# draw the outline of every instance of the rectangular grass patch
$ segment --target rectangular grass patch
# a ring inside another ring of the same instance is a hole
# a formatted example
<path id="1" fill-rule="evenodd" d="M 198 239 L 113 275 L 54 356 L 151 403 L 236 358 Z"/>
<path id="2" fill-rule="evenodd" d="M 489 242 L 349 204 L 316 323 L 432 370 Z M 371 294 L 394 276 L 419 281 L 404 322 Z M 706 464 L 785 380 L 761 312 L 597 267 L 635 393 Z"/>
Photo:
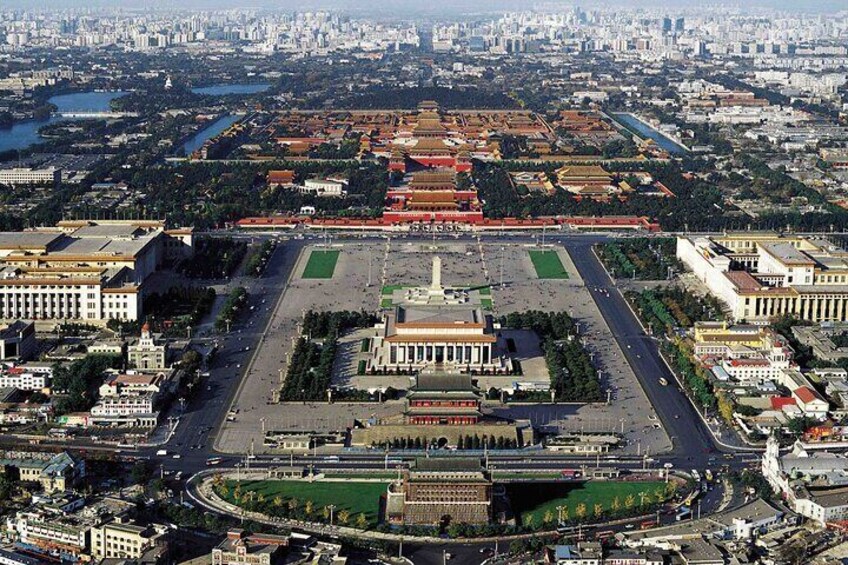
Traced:
<path id="1" fill-rule="evenodd" d="M 554 483 L 516 483 L 506 485 L 507 492 L 514 505 L 513 510 L 523 523 L 531 522 L 537 524 L 543 523 L 545 514 L 549 512 L 557 517 L 557 506 L 565 507 L 571 519 L 580 518 L 579 514 L 585 510 L 585 519 L 591 520 L 595 514 L 595 504 L 608 517 L 620 516 L 630 508 L 640 507 L 643 500 L 648 504 L 667 499 L 668 494 L 665 483 L 656 481 L 634 482 L 591 481 L 580 484 Z"/>
<path id="2" fill-rule="evenodd" d="M 550 251 L 530 250 L 529 254 L 539 279 L 568 279 L 569 276 L 562 263 L 556 251 Z"/>
<path id="3" fill-rule="evenodd" d="M 387 482 L 316 481 L 311 483 L 306 481 L 262 480 L 260 481 L 242 481 L 239 487 L 243 497 L 247 492 L 252 491 L 270 501 L 279 496 L 283 504 L 295 497 L 302 508 L 307 500 L 311 501 L 318 517 L 323 507 L 332 504 L 336 506 L 336 517 L 341 510 L 347 510 L 351 515 L 350 526 L 360 513 L 364 514 L 371 528 L 377 524 L 380 505 L 380 497 L 386 493 Z M 235 481 L 227 481 L 228 490 L 227 501 L 236 504 L 233 495 L 236 485 Z"/>
<path id="4" fill-rule="evenodd" d="M 308 262 L 304 270 L 303 275 L 303 279 L 329 279 L 333 277 L 334 271 L 340 254 L 340 250 L 312 250 Z"/>

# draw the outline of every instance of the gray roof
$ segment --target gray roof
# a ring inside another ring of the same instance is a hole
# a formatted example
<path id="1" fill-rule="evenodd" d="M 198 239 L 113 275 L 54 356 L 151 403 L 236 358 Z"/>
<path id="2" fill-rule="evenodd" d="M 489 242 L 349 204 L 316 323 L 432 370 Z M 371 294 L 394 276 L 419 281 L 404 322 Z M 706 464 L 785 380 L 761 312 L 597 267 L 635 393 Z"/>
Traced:
<path id="1" fill-rule="evenodd" d="M 817 489 L 811 488 L 806 490 L 812 500 L 823 507 L 828 508 L 844 506 L 848 506 L 848 487 L 841 487 L 837 488 Z"/>
<path id="2" fill-rule="evenodd" d="M 813 259 L 789 243 L 761 243 L 760 245 L 770 253 L 779 259 L 786 262 L 793 263 L 803 263 L 812 264 L 816 263 Z"/>
<path id="3" fill-rule="evenodd" d="M 41 232 L 25 231 L 23 232 L 0 232 L 0 249 L 8 249 L 42 247 L 47 247 L 56 240 L 62 238 L 64 234 L 57 232 Z"/>
<path id="4" fill-rule="evenodd" d="M 729 527 L 733 525 L 733 521 L 736 519 L 744 520 L 750 522 L 756 522 L 766 518 L 783 515 L 783 511 L 776 508 L 763 499 L 757 498 L 748 503 L 736 508 L 713 515 L 711 518 L 715 521 Z"/>
<path id="5" fill-rule="evenodd" d="M 79 238 L 106 238 L 121 237 L 130 238 L 142 234 L 143 230 L 137 226 L 122 224 L 113 225 L 105 224 L 99 224 L 81 227 L 72 233 L 72 237 Z"/>
<path id="6" fill-rule="evenodd" d="M 422 472 L 469 472 L 482 471 L 482 466 L 479 458 L 439 457 L 432 457 L 428 458 L 416 458 L 414 466 L 412 470 Z"/>
<path id="7" fill-rule="evenodd" d="M 396 323 L 436 323 L 443 324 L 466 323 L 484 323 L 485 319 L 480 309 L 467 307 L 459 308 L 447 306 L 435 308 L 416 307 L 412 308 L 402 307 L 397 307 Z"/>
<path id="8" fill-rule="evenodd" d="M 693 539 L 687 541 L 683 544 L 680 551 L 688 563 L 711 562 L 715 562 L 724 563 L 724 558 L 722 552 L 714 545 L 702 539 Z"/>
<path id="9" fill-rule="evenodd" d="M 416 384 L 411 390 L 415 392 L 477 392 L 478 388 L 473 384 L 471 376 L 466 374 L 444 373 L 435 372 L 433 373 L 421 373 L 416 378 Z"/>

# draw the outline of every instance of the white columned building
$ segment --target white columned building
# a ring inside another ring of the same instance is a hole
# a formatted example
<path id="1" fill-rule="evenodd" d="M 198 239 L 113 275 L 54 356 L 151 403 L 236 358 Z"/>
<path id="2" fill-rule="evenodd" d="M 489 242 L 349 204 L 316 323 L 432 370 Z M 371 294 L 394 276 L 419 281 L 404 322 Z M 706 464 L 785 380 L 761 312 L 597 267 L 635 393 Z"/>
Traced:
<path id="1" fill-rule="evenodd" d="M 377 334 L 372 341 L 371 356 L 368 365 L 368 371 L 385 373 L 414 372 L 431 365 L 454 371 L 480 373 L 506 373 L 509 368 L 508 359 L 501 354 L 495 325 L 489 315 L 469 303 L 468 293 L 459 289 L 444 288 L 441 278 L 441 259 L 437 256 L 433 260 L 431 285 L 408 290 L 403 300 L 375 327 Z"/>

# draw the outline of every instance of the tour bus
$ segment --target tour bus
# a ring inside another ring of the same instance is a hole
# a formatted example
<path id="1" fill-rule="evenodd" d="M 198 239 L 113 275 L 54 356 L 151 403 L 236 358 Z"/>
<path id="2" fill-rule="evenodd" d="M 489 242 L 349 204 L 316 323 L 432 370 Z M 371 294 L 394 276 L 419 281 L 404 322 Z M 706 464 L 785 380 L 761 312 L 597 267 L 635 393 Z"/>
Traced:
<path id="1" fill-rule="evenodd" d="M 602 531 L 596 532 L 595 537 L 596 541 L 602 541 L 611 538 L 615 536 L 615 532 L 612 530 L 604 530 Z"/>

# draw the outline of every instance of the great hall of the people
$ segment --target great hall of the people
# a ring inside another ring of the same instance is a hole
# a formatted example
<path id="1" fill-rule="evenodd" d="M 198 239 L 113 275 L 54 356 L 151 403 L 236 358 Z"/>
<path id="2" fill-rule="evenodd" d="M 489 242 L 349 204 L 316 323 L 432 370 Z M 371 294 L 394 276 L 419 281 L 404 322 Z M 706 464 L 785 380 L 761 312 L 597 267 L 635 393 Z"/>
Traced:
<path id="1" fill-rule="evenodd" d="M 694 236 L 678 237 L 676 255 L 713 294 L 727 305 L 734 319 L 738 321 L 765 322 L 783 315 L 792 315 L 800 319 L 812 322 L 848 320 L 848 253 L 825 239 L 757 232 L 742 232 L 713 236 Z"/>
<path id="2" fill-rule="evenodd" d="M 75 320 L 87 323 L 104 323 L 111 319 L 136 320 L 142 315 L 149 277 L 165 265 L 191 257 L 193 250 L 193 231 L 189 229 L 166 230 L 164 222 L 157 220 L 67 220 L 55 226 L 19 232 L 0 232 L 0 320 Z"/>

